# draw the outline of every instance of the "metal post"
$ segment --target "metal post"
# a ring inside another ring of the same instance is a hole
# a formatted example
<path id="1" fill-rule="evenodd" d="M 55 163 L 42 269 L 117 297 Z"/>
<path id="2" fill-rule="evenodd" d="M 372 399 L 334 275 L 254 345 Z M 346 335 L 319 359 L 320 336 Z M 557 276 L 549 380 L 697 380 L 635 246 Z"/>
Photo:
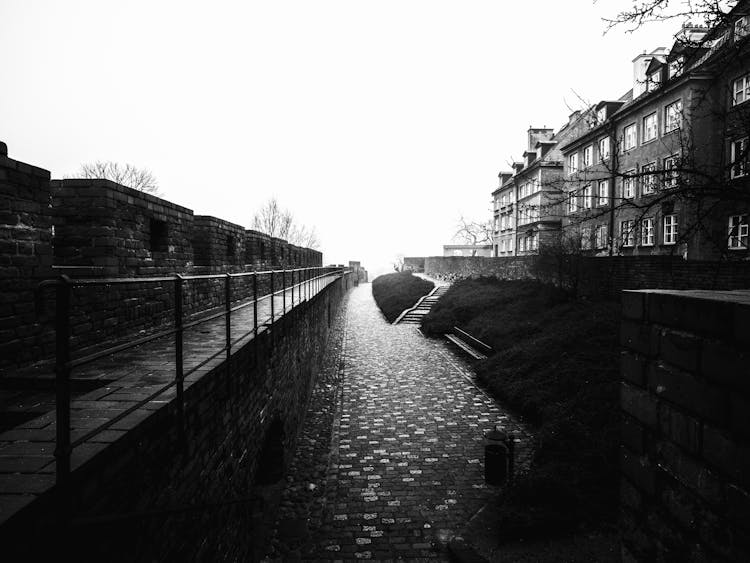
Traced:
<path id="1" fill-rule="evenodd" d="M 257 338 L 258 332 L 258 307 L 257 300 L 258 296 L 257 277 L 257 271 L 253 275 L 253 316 L 254 338 Z"/>
<path id="2" fill-rule="evenodd" d="M 286 281 L 285 268 L 282 268 L 282 305 L 283 315 L 287 314 L 286 313 Z"/>
<path id="3" fill-rule="evenodd" d="M 229 273 L 227 273 L 225 279 L 225 325 L 226 347 L 226 353 L 227 369 L 229 369 L 229 364 L 231 357 L 231 277 Z"/>
<path id="4" fill-rule="evenodd" d="M 70 280 L 67 276 L 62 275 L 56 287 L 56 309 L 55 313 L 56 333 L 56 445 L 54 453 L 56 460 L 56 478 L 58 486 L 66 483 L 70 474 L 71 439 L 70 422 L 70 361 L 71 357 L 70 348 L 70 319 L 71 287 Z"/>
<path id="5" fill-rule="evenodd" d="M 177 274 L 175 280 L 175 305 L 174 309 L 175 315 L 174 319 L 176 332 L 175 333 L 175 372 L 176 394 L 180 432 L 184 433 L 184 391 L 183 380 L 184 378 L 183 359 L 183 277 L 179 274 Z"/>
<path id="6" fill-rule="evenodd" d="M 271 312 L 271 324 L 273 324 L 274 320 L 274 272 L 272 269 L 270 272 L 270 290 Z"/>

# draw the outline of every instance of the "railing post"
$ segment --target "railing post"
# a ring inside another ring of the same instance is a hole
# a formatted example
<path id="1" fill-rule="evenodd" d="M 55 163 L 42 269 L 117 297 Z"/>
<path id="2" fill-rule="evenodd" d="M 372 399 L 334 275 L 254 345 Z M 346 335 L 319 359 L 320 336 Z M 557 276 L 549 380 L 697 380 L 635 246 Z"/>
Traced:
<path id="1" fill-rule="evenodd" d="M 270 290 L 271 312 L 271 326 L 274 321 L 274 273 L 273 268 L 270 272 Z"/>
<path id="2" fill-rule="evenodd" d="M 226 354 L 227 370 L 229 370 L 229 364 L 231 357 L 231 277 L 229 273 L 227 273 L 225 279 L 225 325 L 226 347 Z"/>
<path id="3" fill-rule="evenodd" d="M 180 274 L 176 274 L 174 292 L 175 305 L 174 309 L 175 335 L 175 372 L 176 396 L 180 431 L 184 437 L 185 428 L 184 411 L 184 388 L 183 381 L 184 377 L 183 350 L 183 338 L 184 334 L 183 323 L 183 278 Z"/>
<path id="4" fill-rule="evenodd" d="M 258 339 L 257 338 L 258 334 L 258 306 L 257 301 L 258 295 L 257 276 L 257 272 L 253 272 L 253 322 L 254 338 Z"/>
<path id="5" fill-rule="evenodd" d="M 283 315 L 286 315 L 286 281 L 285 268 L 282 268 L 282 305 Z"/>
<path id="6" fill-rule="evenodd" d="M 56 386 L 56 445 L 54 453 L 56 460 L 56 480 L 58 485 L 66 485 L 70 474 L 71 441 L 70 418 L 70 361 L 71 357 L 70 346 L 70 321 L 71 287 L 70 280 L 67 276 L 62 275 L 56 287 L 56 309 L 55 313 L 56 335 Z"/>

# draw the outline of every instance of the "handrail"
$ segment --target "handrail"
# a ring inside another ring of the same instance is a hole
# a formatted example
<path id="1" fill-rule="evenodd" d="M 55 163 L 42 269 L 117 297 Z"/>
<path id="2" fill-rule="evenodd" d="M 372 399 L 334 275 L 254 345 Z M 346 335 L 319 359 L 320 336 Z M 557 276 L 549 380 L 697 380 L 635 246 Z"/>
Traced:
<path id="1" fill-rule="evenodd" d="M 297 291 L 297 304 L 308 300 L 331 284 L 322 284 L 324 278 L 342 279 L 353 272 L 352 268 L 328 267 L 299 268 L 236 273 L 123 278 L 73 279 L 63 274 L 59 278 L 43 280 L 37 285 L 36 294 L 38 309 L 44 308 L 43 290 L 55 287 L 56 379 L 56 479 L 59 486 L 65 484 L 70 476 L 70 459 L 73 448 L 95 436 L 173 387 L 176 387 L 176 398 L 180 429 L 184 432 L 184 378 L 225 352 L 227 361 L 231 361 L 232 346 L 251 335 L 257 337 L 260 326 L 271 327 L 275 321 L 274 300 L 281 293 L 283 311 L 279 317 L 287 313 L 287 293 L 291 291 L 291 306 L 295 307 L 295 287 Z M 104 423 L 88 431 L 82 436 L 71 442 L 71 399 L 70 378 L 72 370 L 100 359 L 169 336 L 175 336 L 175 378 Z M 71 323 L 72 289 L 77 287 L 133 284 L 134 283 L 173 283 L 174 287 L 171 304 L 174 310 L 174 327 L 73 359 L 71 351 Z M 222 348 L 185 372 L 184 367 L 184 332 L 201 324 L 221 317 L 225 318 L 225 342 Z M 185 322 L 183 311 L 184 284 L 195 280 L 215 280 L 224 279 L 224 300 L 222 310 L 195 318 L 221 305 L 194 312 L 192 320 Z M 232 338 L 231 313 L 253 305 L 252 328 L 236 338 Z M 232 307 L 232 278 L 252 277 L 251 295 L 246 302 Z M 270 299 L 270 322 L 259 324 L 258 303 Z M 270 275 L 270 293 L 258 297 L 258 277 Z M 274 274 L 281 273 L 282 288 L 274 289 Z M 291 283 L 287 284 L 289 274 Z"/>

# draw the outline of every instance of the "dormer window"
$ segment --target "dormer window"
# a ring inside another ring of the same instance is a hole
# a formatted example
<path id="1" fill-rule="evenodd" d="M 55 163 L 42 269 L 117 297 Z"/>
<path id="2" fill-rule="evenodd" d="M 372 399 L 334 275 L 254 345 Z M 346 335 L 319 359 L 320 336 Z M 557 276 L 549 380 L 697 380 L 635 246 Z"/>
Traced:
<path id="1" fill-rule="evenodd" d="M 650 92 L 655 90 L 659 87 L 661 80 L 661 72 L 662 71 L 658 70 L 648 75 L 647 82 L 647 91 Z"/>
<path id="2" fill-rule="evenodd" d="M 747 16 L 743 16 L 735 21 L 734 27 L 735 39 L 739 39 L 749 34 L 750 32 L 750 18 Z"/>
<path id="3" fill-rule="evenodd" d="M 606 105 L 598 110 L 597 111 L 597 121 L 599 124 L 603 123 L 606 119 Z"/>
<path id="4" fill-rule="evenodd" d="M 669 79 L 674 78 L 682 74 L 684 62 L 684 57 L 680 56 L 677 58 L 669 62 L 668 71 L 669 75 Z"/>

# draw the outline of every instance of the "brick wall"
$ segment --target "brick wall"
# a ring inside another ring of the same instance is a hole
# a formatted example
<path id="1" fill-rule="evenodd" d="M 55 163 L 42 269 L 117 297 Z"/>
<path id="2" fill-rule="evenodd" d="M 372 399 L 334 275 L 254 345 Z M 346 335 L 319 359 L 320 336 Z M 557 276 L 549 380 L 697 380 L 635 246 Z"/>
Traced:
<path id="1" fill-rule="evenodd" d="M 194 262 L 195 266 L 211 273 L 233 271 L 242 271 L 245 263 L 245 231 L 244 227 L 210 216 L 196 215 L 194 219 L 191 241 L 194 252 Z"/>
<path id="2" fill-rule="evenodd" d="M 451 280 L 483 276 L 489 276 L 501 279 L 537 279 L 557 284 L 562 276 L 564 286 L 574 288 L 580 296 L 618 298 L 620 290 L 627 289 L 661 288 L 670 289 L 737 289 L 750 287 L 750 261 L 733 261 L 711 262 L 685 260 L 672 256 L 564 257 L 546 255 L 535 256 L 486 258 L 478 257 L 426 257 L 424 269 L 425 273 L 434 277 Z"/>
<path id="3" fill-rule="evenodd" d="M 221 559 L 245 561 L 257 560 L 252 537 L 265 501 L 258 485 L 259 463 L 275 451 L 264 447 L 269 439 L 279 446 L 270 469 L 277 474 L 290 460 L 309 397 L 322 364 L 331 323 L 347 290 L 354 284 L 354 276 L 348 274 L 345 281 L 337 281 L 260 334 L 257 339 L 235 348 L 229 368 L 223 356 L 186 379 L 184 433 L 173 396 L 167 396 L 167 403 L 151 403 L 122 421 L 128 430 L 108 445 L 86 444 L 99 447 L 74 454 L 72 506 L 77 525 L 56 528 L 54 519 L 58 506 L 51 488 L 0 526 L 0 542 L 7 560 L 45 560 L 65 554 L 78 561 L 188 560 L 211 561 Z M 96 415 L 96 401 L 92 401 L 92 417 Z M 137 388 L 132 400 L 140 398 Z"/>
<path id="4" fill-rule="evenodd" d="M 39 357 L 40 350 L 51 342 L 51 336 L 47 335 L 46 339 L 36 338 L 40 327 L 35 312 L 35 302 L 34 289 L 40 280 L 51 275 L 52 256 L 51 233 L 51 218 L 49 210 L 50 189 L 49 185 L 50 175 L 48 171 L 8 158 L 6 145 L 0 142 L 0 364 L 13 360 L 27 362 Z"/>
<path id="5" fill-rule="evenodd" d="M 193 211 L 149 194 L 125 187 L 107 180 L 74 179 L 70 180 L 55 180 L 51 182 L 54 226 L 54 254 L 56 266 L 63 266 L 73 276 L 85 275 L 130 276 L 144 275 L 148 276 L 190 271 L 195 260 L 191 242 L 194 220 Z"/>
<path id="6" fill-rule="evenodd" d="M 748 367 L 750 344 L 750 291 L 726 292 L 690 291 L 628 291 L 623 293 L 621 406 L 623 411 L 621 468 L 622 472 L 621 499 L 624 561 L 750 561 L 750 495 L 750 387 Z"/>

